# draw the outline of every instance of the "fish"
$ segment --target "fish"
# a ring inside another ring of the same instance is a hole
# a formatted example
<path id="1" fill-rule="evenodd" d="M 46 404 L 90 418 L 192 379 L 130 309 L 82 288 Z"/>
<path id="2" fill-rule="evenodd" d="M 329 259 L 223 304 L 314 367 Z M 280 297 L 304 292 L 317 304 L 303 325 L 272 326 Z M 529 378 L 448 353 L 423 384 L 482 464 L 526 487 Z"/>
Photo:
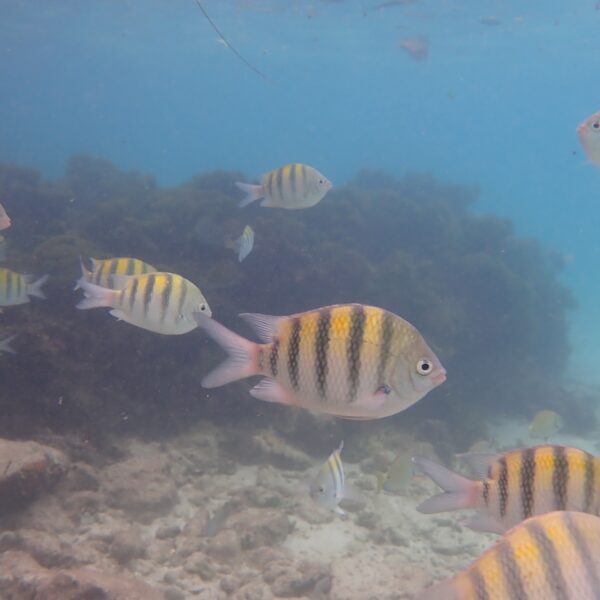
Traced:
<path id="1" fill-rule="evenodd" d="M 497 454 L 469 454 L 460 456 L 475 472 L 477 480 L 469 479 L 425 458 L 419 457 L 412 458 L 415 465 L 443 489 L 443 493 L 426 500 L 417 507 L 418 512 L 427 514 L 471 508 L 479 510 L 479 514 L 468 522 L 467 526 L 477 531 L 501 533 L 528 517 L 556 510 L 573 510 L 596 514 L 600 513 L 600 486 L 595 482 L 600 482 L 600 459 L 582 450 L 572 447 L 553 445 L 541 445 Z"/>
<path id="2" fill-rule="evenodd" d="M 158 271 L 155 267 L 138 259 L 125 257 L 120 258 L 113 258 L 100 260 L 91 258 L 92 270 L 87 270 L 82 260 L 81 262 L 82 276 L 77 282 L 74 290 L 81 289 L 83 280 L 99 286 L 114 289 L 116 289 L 113 279 L 113 275 L 137 275 Z M 125 282 L 121 281 L 122 285 Z"/>
<path id="3" fill-rule="evenodd" d="M 246 225 L 241 236 L 236 240 L 228 244 L 229 247 L 235 250 L 238 254 L 238 261 L 241 262 L 250 254 L 253 248 L 255 235 L 253 229 L 248 225 Z"/>
<path id="4" fill-rule="evenodd" d="M 417 595 L 416 600 L 597 600 L 600 596 L 600 518 L 593 515 L 569 511 L 559 511 L 530 518 L 512 529 L 463 571 L 451 578 Z"/>
<path id="5" fill-rule="evenodd" d="M 9 228 L 11 225 L 11 220 L 1 203 L 0 205 L 0 231 Z"/>
<path id="6" fill-rule="evenodd" d="M 341 459 L 341 453 L 344 443 L 342 441 L 337 449 L 333 451 L 329 457 L 321 467 L 316 475 L 311 482 L 310 487 L 310 496 L 316 503 L 342 516 L 346 516 L 346 512 L 338 506 L 344 497 L 345 491 L 345 479 L 343 465 Z"/>
<path id="7" fill-rule="evenodd" d="M 406 51 L 411 57 L 417 61 L 422 61 L 427 59 L 429 55 L 429 44 L 427 38 L 420 36 L 403 39 L 398 42 L 398 47 Z"/>
<path id="8" fill-rule="evenodd" d="M 589 161 L 600 167 L 600 110 L 581 122 L 576 130 L 580 142 Z"/>
<path id="9" fill-rule="evenodd" d="M 550 437 L 558 432 L 563 426 L 563 420 L 557 413 L 551 410 L 540 410 L 534 417 L 529 427 L 529 433 L 533 439 L 543 439 L 545 442 Z"/>
<path id="10" fill-rule="evenodd" d="M 0 262 L 4 262 L 6 260 L 7 256 L 7 250 L 8 244 L 6 239 L 4 236 L 0 235 Z"/>
<path id="11" fill-rule="evenodd" d="M 13 335 L 0 341 L 0 353 L 7 353 L 16 354 L 16 352 L 12 347 L 10 344 L 17 336 L 18 335 Z"/>
<path id="12" fill-rule="evenodd" d="M 380 492 L 383 490 L 390 493 L 403 494 L 406 492 L 413 478 L 414 472 L 412 458 L 409 453 L 400 453 L 389 466 L 386 472 L 377 474 L 377 491 Z"/>
<path id="13" fill-rule="evenodd" d="M 397 413 L 409 407 L 446 380 L 446 370 L 415 327 L 397 315 L 380 308 L 358 304 L 343 304 L 324 307 L 293 315 L 282 317 L 248 313 L 239 315 L 252 326 L 263 343 L 256 343 L 239 336 L 203 314 L 194 314 L 199 326 L 229 353 L 230 358 L 204 377 L 202 386 L 212 388 L 255 375 L 266 377 L 249 391 L 253 397 L 270 402 L 276 402 L 351 419 L 377 419 Z"/>
<path id="14" fill-rule="evenodd" d="M 240 203 L 240 208 L 262 198 L 261 206 L 266 207 L 290 209 L 291 210 L 308 208 L 317 205 L 332 187 L 332 183 L 323 175 L 311 166 L 296 163 L 287 165 L 274 170 L 263 176 L 260 185 L 256 185 L 240 182 L 236 182 L 237 187 L 248 194 Z"/>
<path id="15" fill-rule="evenodd" d="M 156 272 L 132 276 L 113 275 L 115 289 L 102 287 L 83 280 L 81 285 L 86 297 L 77 305 L 77 309 L 87 309 L 99 307 L 111 307 L 110 314 L 119 319 L 136 326 L 153 332 L 168 335 L 177 335 L 186 333 L 196 328 L 197 324 L 192 315 L 197 311 L 210 317 L 212 313 L 210 307 L 198 287 L 188 280 L 179 275 L 163 272 Z"/>
<path id="16" fill-rule="evenodd" d="M 34 275 L 17 273 L 6 268 L 0 268 L 0 306 L 9 306 L 25 304 L 30 301 L 30 296 L 38 297 L 42 299 L 46 298 L 41 288 L 49 278 L 47 274 L 34 281 Z"/>

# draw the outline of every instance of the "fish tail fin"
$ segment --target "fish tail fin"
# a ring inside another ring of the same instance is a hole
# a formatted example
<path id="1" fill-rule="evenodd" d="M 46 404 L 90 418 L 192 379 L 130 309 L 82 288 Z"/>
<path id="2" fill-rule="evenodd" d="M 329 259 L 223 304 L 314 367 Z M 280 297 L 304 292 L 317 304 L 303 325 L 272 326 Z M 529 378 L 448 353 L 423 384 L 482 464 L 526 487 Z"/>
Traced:
<path id="1" fill-rule="evenodd" d="M 201 385 L 206 388 L 219 387 L 228 383 L 259 374 L 258 361 L 258 351 L 259 345 L 242 337 L 231 331 L 213 319 L 202 313 L 194 313 L 194 317 L 199 326 L 223 348 L 230 355 L 227 359 L 204 377 Z"/>
<path id="2" fill-rule="evenodd" d="M 0 341 L 0 352 L 10 353 L 12 354 L 16 354 L 16 352 L 13 347 L 9 344 L 18 336 L 16 334 L 4 339 Z"/>
<path id="3" fill-rule="evenodd" d="M 27 284 L 27 295 L 37 297 L 43 299 L 47 299 L 41 288 L 45 283 L 50 275 L 46 274 L 35 281 Z"/>
<path id="4" fill-rule="evenodd" d="M 85 265 L 81 256 L 80 257 L 80 263 L 82 275 L 80 279 L 78 279 L 74 288 L 74 292 L 75 291 L 82 288 L 82 283 L 86 281 L 91 281 L 92 272 L 86 269 Z"/>
<path id="5" fill-rule="evenodd" d="M 87 281 L 81 281 L 80 287 L 84 290 L 85 298 L 76 305 L 76 308 L 81 309 L 87 309 L 101 307 L 109 307 L 113 306 L 113 299 L 116 293 L 114 290 L 95 285 Z"/>
<path id="6" fill-rule="evenodd" d="M 241 182 L 236 182 L 236 186 L 247 194 L 245 198 L 240 202 L 239 207 L 244 207 L 251 203 L 260 199 L 264 197 L 264 193 L 263 186 L 261 185 L 250 184 Z"/>
<path id="7" fill-rule="evenodd" d="M 477 498 L 478 482 L 466 478 L 448 469 L 443 466 L 423 457 L 413 457 L 412 461 L 421 471 L 432 479 L 445 492 L 427 499 L 416 508 L 419 512 L 427 514 L 450 511 L 466 508 L 475 508 L 477 504 Z"/>

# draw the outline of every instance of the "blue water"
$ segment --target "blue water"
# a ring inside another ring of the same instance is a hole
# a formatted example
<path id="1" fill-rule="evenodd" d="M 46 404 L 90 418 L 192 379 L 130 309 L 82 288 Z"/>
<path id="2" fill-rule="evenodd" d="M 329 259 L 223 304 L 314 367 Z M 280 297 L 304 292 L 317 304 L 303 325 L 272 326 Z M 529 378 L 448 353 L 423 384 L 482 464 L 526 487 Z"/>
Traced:
<path id="1" fill-rule="evenodd" d="M 349 180 L 363 167 L 376 167 L 399 175 L 411 171 L 431 172 L 442 181 L 476 184 L 482 191 L 476 210 L 512 217 L 520 234 L 535 236 L 567 257 L 564 279 L 573 289 L 579 303 L 572 322 L 573 373 L 590 381 L 600 380 L 596 367 L 600 358 L 598 300 L 600 169 L 586 163 L 574 131 L 579 122 L 600 108 L 597 74 L 600 67 L 600 13 L 593 0 L 550 2 L 430 0 L 374 11 L 377 0 L 336 2 L 267 0 L 205 1 L 206 8 L 231 42 L 273 82 L 267 83 L 240 63 L 213 31 L 193 0 L 64 1 L 12 0 L 0 5 L 0 159 L 37 167 L 49 178 L 61 176 L 67 159 L 77 152 L 106 157 L 122 168 L 138 169 L 156 175 L 162 185 L 176 184 L 209 169 L 239 169 L 252 178 L 281 164 L 298 160 L 314 165 L 337 185 Z M 417 62 L 396 46 L 401 38 L 424 35 L 430 43 L 429 59 Z M 482 25 L 481 17 L 498 16 L 499 26 Z"/>

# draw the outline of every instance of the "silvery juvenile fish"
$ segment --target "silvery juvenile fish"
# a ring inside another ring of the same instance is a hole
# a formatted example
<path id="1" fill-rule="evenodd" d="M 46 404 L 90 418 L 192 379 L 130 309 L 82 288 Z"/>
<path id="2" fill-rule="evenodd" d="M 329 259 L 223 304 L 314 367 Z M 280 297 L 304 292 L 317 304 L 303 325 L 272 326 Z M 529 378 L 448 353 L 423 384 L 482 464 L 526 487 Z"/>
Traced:
<path id="1" fill-rule="evenodd" d="M 246 197 L 240 204 L 240 208 L 262 198 L 261 206 L 290 209 L 301 209 L 311 207 L 317 204 L 332 187 L 331 182 L 317 170 L 310 166 L 296 163 L 276 169 L 263 176 L 260 185 L 256 185 L 239 182 L 235 183 L 241 190 L 247 193 Z"/>
<path id="2" fill-rule="evenodd" d="M 10 344 L 17 336 L 18 335 L 13 335 L 9 337 L 4 339 L 5 340 L 0 340 L 0 353 L 7 353 L 16 354 L 16 352 L 12 347 Z"/>
<path id="3" fill-rule="evenodd" d="M 241 236 L 236 240 L 228 245 L 238 253 L 238 261 L 241 262 L 250 254 L 253 248 L 255 235 L 253 229 L 248 225 L 246 225 Z"/>
<path id="4" fill-rule="evenodd" d="M 577 512 L 561 511 L 530 518 L 511 530 L 461 573 L 421 593 L 415 600 L 598 600 L 600 596 L 600 517 Z"/>
<path id="5" fill-rule="evenodd" d="M 412 459 L 409 453 L 404 452 L 399 454 L 389 466 L 385 473 L 377 473 L 377 491 L 380 492 L 383 490 L 390 493 L 400 494 L 404 494 L 408 489 L 414 476 Z"/>
<path id="6" fill-rule="evenodd" d="M 45 296 L 41 288 L 48 279 L 48 275 L 43 276 L 37 280 L 33 282 L 33 276 L 28 274 L 20 274 L 5 268 L 0 268 L 0 306 L 10 306 L 28 303 L 30 300 L 29 296 L 33 296 L 45 299 Z"/>
<path id="7" fill-rule="evenodd" d="M 310 495 L 313 500 L 320 505 L 342 516 L 347 514 L 340 508 L 339 504 L 344 497 L 345 491 L 345 480 L 343 466 L 341 459 L 341 452 L 343 448 L 343 440 L 339 446 L 329 457 L 321 467 L 319 471 L 312 481 L 310 487 Z"/>
<path id="8" fill-rule="evenodd" d="M 415 327 L 397 315 L 379 308 L 357 304 L 329 306 L 286 317 L 279 317 L 256 314 L 240 315 L 250 323 L 265 343 L 260 344 L 244 339 L 203 314 L 195 315 L 199 325 L 229 353 L 229 359 L 203 378 L 202 386 L 210 388 L 255 375 L 266 376 L 249 392 L 255 397 L 265 401 L 282 403 L 347 418 L 372 419 L 384 417 L 400 412 L 415 403 L 431 390 L 445 381 L 445 369 Z"/>
<path id="9" fill-rule="evenodd" d="M 438 485 L 443 488 L 444 492 L 425 501 L 416 509 L 423 513 L 434 513 L 467 508 L 479 509 L 479 514 L 468 523 L 472 529 L 500 534 L 528 517 L 556 510 L 572 510 L 596 514 L 600 512 L 600 459 L 576 448 L 552 445 L 540 446 L 516 450 L 500 454 L 467 454 L 461 456 L 477 475 L 478 480 L 471 480 L 425 458 L 417 457 L 413 459 L 416 465 Z"/>
<path id="10" fill-rule="evenodd" d="M 596 166 L 600 166 L 600 111 L 595 113 L 586 119 L 578 126 L 576 131 L 581 144 L 589 161 L 593 162 Z"/>
<path id="11" fill-rule="evenodd" d="M 11 226 L 11 220 L 3 206 L 0 203 L 0 231 L 5 229 Z"/>
<path id="12" fill-rule="evenodd" d="M 197 311 L 210 317 L 211 313 L 209 305 L 197 286 L 179 275 L 161 272 L 156 272 L 134 276 L 112 275 L 116 289 L 104 288 L 85 281 L 80 282 L 86 296 L 77 306 L 80 310 L 98 307 L 112 307 L 110 314 L 121 320 L 153 332 L 169 335 L 184 334 L 196 328 L 197 324 L 192 315 Z"/>
<path id="13" fill-rule="evenodd" d="M 123 275 L 127 276 L 138 275 L 158 271 L 155 267 L 138 259 L 125 257 L 120 258 L 113 258 L 100 260 L 91 258 L 92 268 L 90 272 L 81 261 L 82 276 L 77 282 L 75 290 L 80 289 L 83 281 L 107 288 L 116 289 L 113 276 L 118 276 Z M 119 280 L 121 284 L 125 284 L 124 280 Z"/>
<path id="14" fill-rule="evenodd" d="M 540 410 L 534 417 L 529 427 L 529 432 L 532 438 L 547 441 L 549 437 L 557 433 L 563 426 L 563 420 L 555 411 L 549 410 Z"/>

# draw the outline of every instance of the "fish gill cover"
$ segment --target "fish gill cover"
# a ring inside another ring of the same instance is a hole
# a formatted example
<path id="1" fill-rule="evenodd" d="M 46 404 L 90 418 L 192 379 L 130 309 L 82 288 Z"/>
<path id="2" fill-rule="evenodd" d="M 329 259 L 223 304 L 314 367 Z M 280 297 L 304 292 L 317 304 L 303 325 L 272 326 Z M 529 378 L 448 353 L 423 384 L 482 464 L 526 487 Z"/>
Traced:
<path id="1" fill-rule="evenodd" d="M 17 270 L 51 274 L 45 303 L 31 306 L 28 312 L 11 311 L 0 315 L 4 333 L 19 333 L 19 354 L 11 359 L 10 386 L 1 388 L 2 435 L 19 435 L 47 426 L 61 431 L 83 426 L 91 436 L 122 429 L 148 433 L 181 428 L 202 417 L 241 420 L 268 415 L 285 420 L 279 408 L 258 402 L 248 395 L 248 381 L 207 392 L 199 382 L 222 355 L 199 329 L 185 336 L 163 337 L 114 321 L 105 311 L 76 312 L 73 284 L 80 274 L 80 257 L 133 256 L 189 278 L 202 289 L 220 322 L 245 334 L 238 312 L 258 312 L 283 315 L 333 303 L 360 302 L 390 309 L 418 327 L 449 371 L 448 381 L 398 418 L 423 429 L 446 421 L 458 437 L 475 438 L 491 415 L 529 413 L 564 402 L 563 379 L 568 355 L 567 316 L 575 301 L 560 280 L 562 260 L 534 240 L 517 237 L 510 221 L 469 211 L 479 196 L 474 188 L 444 184 L 424 173 L 398 179 L 381 172 L 362 171 L 351 183 L 330 192 L 328 199 L 309 211 L 294 213 L 250 207 L 238 210 L 240 173 L 216 172 L 200 175 L 185 185 L 161 189 L 152 176 L 123 172 L 106 160 L 79 156 L 72 158 L 63 179 L 46 183 L 35 170 L 0 164 L 0 197 L 9 199 L 14 225 L 11 240 L 11 267 Z M 241 266 L 226 244 L 251 222 L 258 238 L 254 252 Z M 570 424 L 593 427 L 594 418 L 583 399 L 571 398 Z"/>

